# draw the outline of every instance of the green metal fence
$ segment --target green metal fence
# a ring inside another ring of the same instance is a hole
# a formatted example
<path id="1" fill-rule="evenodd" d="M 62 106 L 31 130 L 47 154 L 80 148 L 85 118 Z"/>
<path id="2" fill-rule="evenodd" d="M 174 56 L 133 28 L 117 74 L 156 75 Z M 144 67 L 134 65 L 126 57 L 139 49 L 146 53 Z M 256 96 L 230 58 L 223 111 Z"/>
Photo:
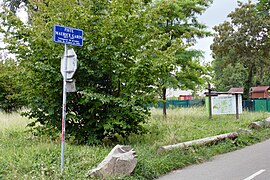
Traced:
<path id="1" fill-rule="evenodd" d="M 252 111 L 259 111 L 270 112 L 270 99 L 254 99 L 250 100 L 243 100 L 242 102 L 243 110 Z M 177 107 L 186 108 L 196 106 L 204 106 L 205 104 L 205 100 L 203 99 L 198 99 L 194 100 L 167 100 L 166 103 L 166 108 L 172 108 Z M 163 108 L 163 103 L 162 101 L 155 104 L 151 104 L 150 107 L 161 108 Z"/>
<path id="2" fill-rule="evenodd" d="M 186 108 L 194 106 L 204 106 L 205 102 L 205 100 L 204 99 L 200 99 L 198 100 L 166 100 L 166 108 L 173 107 L 171 108 L 176 107 Z M 163 108 L 163 102 L 159 102 L 156 104 L 151 104 L 150 107 L 161 108 Z"/>
<path id="3" fill-rule="evenodd" d="M 270 99 L 253 99 L 251 100 L 243 100 L 243 109 L 251 111 L 259 111 L 270 112 Z"/>

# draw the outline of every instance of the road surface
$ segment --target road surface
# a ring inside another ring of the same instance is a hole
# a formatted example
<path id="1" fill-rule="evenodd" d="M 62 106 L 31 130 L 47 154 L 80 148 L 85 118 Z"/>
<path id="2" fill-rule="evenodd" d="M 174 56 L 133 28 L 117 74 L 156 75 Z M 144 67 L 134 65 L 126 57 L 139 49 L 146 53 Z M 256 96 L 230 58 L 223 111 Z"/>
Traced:
<path id="1" fill-rule="evenodd" d="M 159 180 L 270 180 L 270 139 L 263 142 L 247 147 L 243 149 L 232 152 L 214 157 L 212 160 L 201 164 L 195 165 L 190 166 L 181 170 L 178 170 L 168 174 L 158 179 Z"/>

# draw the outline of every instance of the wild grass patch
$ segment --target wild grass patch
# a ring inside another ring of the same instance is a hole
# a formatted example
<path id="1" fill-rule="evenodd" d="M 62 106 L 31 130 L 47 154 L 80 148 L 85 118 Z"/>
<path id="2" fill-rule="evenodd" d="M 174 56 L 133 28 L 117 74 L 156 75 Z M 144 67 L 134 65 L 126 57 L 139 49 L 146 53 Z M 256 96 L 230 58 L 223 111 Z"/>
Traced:
<path id="1" fill-rule="evenodd" d="M 25 117 L 23 117 L 18 113 L 16 113 L 8 114 L 0 111 L 0 124 L 1 124 L 0 128 L 0 132 L 4 133 L 7 129 L 8 131 L 17 130 L 15 131 L 21 130 L 21 131 L 25 130 L 26 125 L 31 121 Z"/>
<path id="2" fill-rule="evenodd" d="M 212 120 L 209 120 L 207 112 L 204 108 L 190 108 L 186 109 L 169 109 L 166 120 L 163 117 L 161 109 L 152 109 L 152 115 L 149 121 L 145 126 L 148 130 L 148 133 L 141 135 L 134 135 L 130 136 L 129 140 L 121 143 L 132 145 L 138 156 L 138 163 L 136 168 L 131 177 L 127 177 L 122 179 L 153 179 L 158 177 L 175 169 L 182 168 L 190 164 L 200 163 L 210 158 L 215 155 L 231 151 L 260 141 L 270 137 L 270 129 L 264 129 L 260 131 L 256 131 L 251 135 L 247 135 L 241 136 L 234 141 L 229 140 L 210 146 L 210 145 L 201 147 L 197 146 L 184 149 L 178 149 L 160 154 L 156 152 L 159 146 L 177 143 L 235 131 L 241 128 L 247 128 L 251 122 L 267 118 L 270 114 L 263 112 L 245 112 L 240 115 L 240 119 L 236 120 L 234 115 L 230 115 L 214 116 Z M 103 145 L 95 146 L 83 146 L 73 145 L 67 142 L 65 149 L 65 170 L 63 175 L 60 170 L 60 142 L 52 141 L 48 139 L 34 137 L 33 135 L 26 131 L 25 127 L 29 120 L 21 117 L 17 114 L 8 115 L 0 113 L 0 179 L 85 179 L 85 174 L 92 168 L 96 167 L 110 151 L 112 147 Z"/>

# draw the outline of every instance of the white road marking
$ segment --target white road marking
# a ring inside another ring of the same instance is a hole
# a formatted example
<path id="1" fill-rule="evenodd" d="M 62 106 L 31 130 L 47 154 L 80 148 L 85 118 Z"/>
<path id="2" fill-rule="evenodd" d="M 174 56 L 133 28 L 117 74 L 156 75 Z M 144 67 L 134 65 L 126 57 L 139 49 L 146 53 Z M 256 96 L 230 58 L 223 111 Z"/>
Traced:
<path id="1" fill-rule="evenodd" d="M 265 171 L 265 169 L 263 169 L 259 171 L 244 179 L 245 180 L 251 180 Z"/>

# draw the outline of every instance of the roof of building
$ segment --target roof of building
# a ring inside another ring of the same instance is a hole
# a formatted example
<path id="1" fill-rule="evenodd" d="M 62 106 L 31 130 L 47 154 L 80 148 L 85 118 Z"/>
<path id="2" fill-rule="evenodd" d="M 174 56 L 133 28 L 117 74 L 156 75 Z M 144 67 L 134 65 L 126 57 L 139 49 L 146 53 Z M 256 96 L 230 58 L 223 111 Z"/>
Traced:
<path id="1" fill-rule="evenodd" d="M 244 89 L 242 88 L 232 88 L 227 92 L 234 92 L 243 93 L 244 91 Z"/>
<path id="2" fill-rule="evenodd" d="M 257 87 L 251 87 L 250 92 L 264 92 L 268 90 L 269 88 L 269 86 L 259 86 Z"/>

